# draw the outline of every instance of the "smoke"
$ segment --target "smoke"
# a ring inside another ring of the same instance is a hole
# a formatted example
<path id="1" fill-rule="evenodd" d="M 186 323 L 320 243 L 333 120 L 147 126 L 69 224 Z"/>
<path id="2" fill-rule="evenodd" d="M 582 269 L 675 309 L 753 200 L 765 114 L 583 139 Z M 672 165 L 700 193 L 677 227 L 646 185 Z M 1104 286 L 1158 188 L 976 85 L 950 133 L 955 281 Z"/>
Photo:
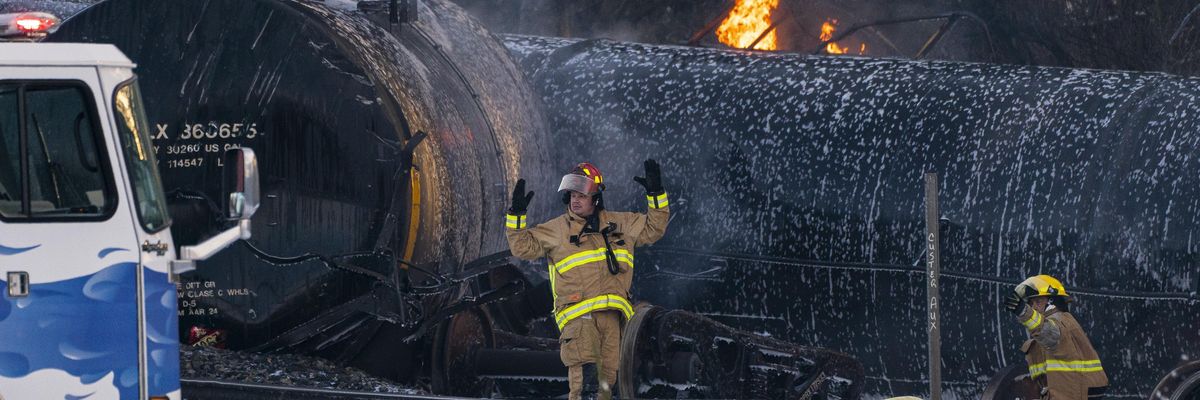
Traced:
<path id="1" fill-rule="evenodd" d="M 979 18 L 961 18 L 925 56 L 930 59 L 1161 72 L 1195 75 L 1200 69 L 1200 12 L 1185 2 L 1101 2 L 1020 0 L 1003 2 L 988 0 L 817 0 L 813 1 L 783 0 L 772 15 L 773 20 L 784 19 L 777 27 L 782 51 L 810 53 L 818 47 L 821 22 L 836 18 L 839 33 L 858 25 L 904 18 L 963 12 Z M 659 44 L 686 44 L 691 37 L 729 10 L 736 0 L 694 0 L 683 2 L 672 0 L 453 0 L 493 32 L 582 39 L 604 38 L 620 41 Z M 860 44 L 866 44 L 866 56 L 913 58 L 929 38 L 943 26 L 944 20 L 866 27 L 840 43 L 856 53 Z M 100 0 L 0 0 L 0 13 L 46 11 L 66 19 Z M 701 37 L 699 46 L 723 47 L 711 32 Z"/>
<path id="2" fill-rule="evenodd" d="M 922 58 L 932 59 L 1087 68 L 1169 72 L 1190 75 L 1200 71 L 1200 13 L 1184 2 L 1100 2 L 1023 0 L 999 2 L 991 0 L 817 0 L 813 1 L 781 0 L 771 19 L 779 22 L 777 30 L 782 51 L 808 53 L 818 48 L 821 23 L 836 18 L 839 33 L 856 26 L 899 19 L 960 13 L 961 17 Z M 683 2 L 668 0 L 454 0 L 494 32 L 593 39 L 598 38 L 656 44 L 683 44 L 729 10 L 735 0 L 697 0 Z M 867 57 L 913 58 L 947 21 L 943 19 L 865 27 L 839 43 L 855 52 L 865 43 Z M 710 31 L 695 44 L 709 47 L 724 47 Z"/>
<path id="3" fill-rule="evenodd" d="M 1196 11 L 1193 2 L 1136 1 L 1083 2 L 1079 1 L 1047 2 L 1024 0 L 1005 2 L 972 0 L 963 2 L 989 21 L 998 33 L 1003 49 L 1015 62 L 1040 65 L 1147 71 L 1159 71 L 1190 75 L 1200 72 L 1200 51 L 1200 15 L 1190 14 Z"/>
<path id="4" fill-rule="evenodd" d="M 963 12 L 979 17 L 960 19 L 925 56 L 930 59 L 1163 72 L 1195 76 L 1200 70 L 1200 12 L 1185 2 L 1101 2 L 1020 0 L 1003 2 L 988 0 L 874 0 L 814 1 L 782 0 L 772 19 L 784 19 L 777 28 L 783 51 L 808 53 L 817 48 L 821 22 L 837 18 L 839 33 L 858 25 L 903 18 Z M 494 32 L 556 37 L 597 38 L 656 44 L 686 44 L 691 37 L 729 10 L 735 0 L 695 0 L 683 2 L 671 0 L 452 0 Z M 841 43 L 856 52 L 860 44 L 866 44 L 866 56 L 912 58 L 945 21 L 943 20 L 866 27 Z M 0 13 L 45 11 L 66 19 L 101 0 L 0 0 Z M 710 32 L 697 43 L 702 46 L 723 47 Z"/>
<path id="5" fill-rule="evenodd" d="M 581 0 L 575 1 L 543 0 L 453 0 L 494 32 L 543 36 L 582 38 L 604 38 L 623 41 L 670 44 L 684 44 L 692 34 L 723 10 L 729 9 L 725 3 L 732 4 L 732 0 L 696 0 L 683 2 L 668 0 L 628 1 L 612 0 Z"/>
<path id="6" fill-rule="evenodd" d="M 701 0 L 682 2 L 667 0 L 597 0 L 575 1 L 541 0 L 453 0 L 495 32 L 590 39 L 603 38 L 621 41 L 657 44 L 687 44 L 695 36 L 697 45 L 722 48 L 727 46 L 717 41 L 712 29 L 706 32 L 704 28 L 719 22 L 734 4 L 734 0 Z M 887 2 L 872 0 L 830 1 L 795 1 L 783 0 L 772 14 L 783 51 L 808 53 L 818 47 L 821 23 L 835 18 L 843 30 L 877 21 L 906 17 L 937 15 L 960 10 L 957 6 L 948 2 L 909 1 Z M 866 44 L 870 56 L 907 58 L 913 56 L 944 21 L 933 21 L 866 28 L 846 41 L 857 51 L 860 44 Z M 939 46 L 929 55 L 935 59 L 980 60 L 989 55 L 980 24 L 959 23 L 945 35 Z"/>

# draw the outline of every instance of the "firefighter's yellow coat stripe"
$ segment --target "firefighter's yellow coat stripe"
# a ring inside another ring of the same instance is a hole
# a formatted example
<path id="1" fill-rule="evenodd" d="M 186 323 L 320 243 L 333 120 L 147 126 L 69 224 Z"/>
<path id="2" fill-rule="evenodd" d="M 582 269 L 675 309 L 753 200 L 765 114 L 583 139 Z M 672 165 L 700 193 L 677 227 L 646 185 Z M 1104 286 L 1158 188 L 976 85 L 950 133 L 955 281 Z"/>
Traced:
<path id="1" fill-rule="evenodd" d="M 1035 378 L 1048 372 L 1088 372 L 1103 371 L 1100 360 L 1063 360 L 1049 359 L 1042 363 L 1030 365 L 1029 369 L 1031 378 Z"/>
<path id="2" fill-rule="evenodd" d="M 1023 322 L 1023 325 L 1029 330 L 1033 330 L 1039 327 L 1043 322 L 1043 316 L 1038 312 L 1034 310 L 1030 318 Z"/>
<path id="3" fill-rule="evenodd" d="M 556 322 L 560 331 L 572 320 L 595 311 L 606 309 L 614 309 L 622 312 L 626 320 L 631 319 L 634 313 L 632 305 L 625 299 L 620 296 L 608 294 L 587 299 L 567 307 L 563 311 L 556 313 Z"/>
<path id="4" fill-rule="evenodd" d="M 554 268 L 559 274 L 563 274 L 578 266 L 594 262 L 601 262 L 605 261 L 605 248 L 600 248 L 576 253 L 568 256 L 554 264 Z M 631 270 L 634 265 L 634 256 L 627 250 L 621 249 L 617 249 L 613 251 L 618 262 L 627 264 Z"/>
<path id="5" fill-rule="evenodd" d="M 518 215 L 506 214 L 506 227 L 509 229 L 526 229 L 526 220 L 525 215 Z"/>
<path id="6" fill-rule="evenodd" d="M 658 209 L 666 207 L 669 205 L 667 195 L 665 192 L 661 194 L 656 196 L 647 195 L 648 206 L 653 209 Z"/>

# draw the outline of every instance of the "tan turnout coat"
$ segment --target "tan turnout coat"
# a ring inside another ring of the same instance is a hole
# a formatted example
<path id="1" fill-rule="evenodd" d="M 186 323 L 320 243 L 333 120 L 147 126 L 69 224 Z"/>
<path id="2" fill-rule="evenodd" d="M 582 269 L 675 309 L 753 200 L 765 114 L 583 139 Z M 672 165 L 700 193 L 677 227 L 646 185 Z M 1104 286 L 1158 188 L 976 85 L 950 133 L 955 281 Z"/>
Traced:
<path id="1" fill-rule="evenodd" d="M 1043 314 L 1027 306 L 1017 319 L 1027 328 L 1031 338 L 1022 345 L 1029 366 L 1030 376 L 1042 389 L 1042 398 L 1052 400 L 1081 400 L 1087 398 L 1088 389 L 1108 386 L 1108 380 L 1097 354 L 1080 325 L 1070 313 L 1052 309 Z"/>
<path id="2" fill-rule="evenodd" d="M 669 217 L 665 194 L 660 196 L 658 206 L 651 198 L 648 213 L 599 211 L 599 228 L 602 229 L 612 223 L 615 229 L 609 235 L 609 242 L 619 267 L 619 274 L 610 274 L 605 254 L 605 243 L 600 233 L 580 234 L 586 220 L 569 211 L 544 223 L 525 229 L 524 216 L 509 215 L 506 233 L 512 253 L 515 257 L 530 260 L 546 257 L 549 262 L 549 273 L 554 299 L 555 320 L 560 330 L 570 321 L 594 311 L 605 309 L 619 310 L 627 320 L 633 313 L 629 295 L 635 263 L 633 248 L 654 243 L 664 235 Z M 571 236 L 579 236 L 575 243 Z"/>

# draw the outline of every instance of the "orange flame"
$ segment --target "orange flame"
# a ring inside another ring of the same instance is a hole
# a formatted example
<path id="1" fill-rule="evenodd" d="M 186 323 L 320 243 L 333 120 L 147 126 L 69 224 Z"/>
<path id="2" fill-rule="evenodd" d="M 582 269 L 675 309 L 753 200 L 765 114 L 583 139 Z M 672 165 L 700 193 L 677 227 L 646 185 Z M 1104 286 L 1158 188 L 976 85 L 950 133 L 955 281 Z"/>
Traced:
<path id="1" fill-rule="evenodd" d="M 822 24 L 821 31 L 819 38 L 822 42 L 828 41 L 832 39 L 838 23 L 838 19 L 828 19 Z M 846 54 L 850 52 L 850 47 L 843 47 L 834 41 L 827 44 L 825 49 L 828 54 Z M 867 48 L 865 43 L 862 43 L 857 54 L 862 55 L 866 53 Z"/>
<path id="2" fill-rule="evenodd" d="M 779 0 L 737 0 L 736 4 L 729 14 L 717 29 L 716 33 L 720 42 L 729 46 L 737 48 L 747 48 L 765 31 L 771 26 L 772 22 L 770 18 L 771 11 L 778 7 Z M 776 32 L 772 29 L 760 42 L 753 47 L 758 50 L 777 50 Z"/>

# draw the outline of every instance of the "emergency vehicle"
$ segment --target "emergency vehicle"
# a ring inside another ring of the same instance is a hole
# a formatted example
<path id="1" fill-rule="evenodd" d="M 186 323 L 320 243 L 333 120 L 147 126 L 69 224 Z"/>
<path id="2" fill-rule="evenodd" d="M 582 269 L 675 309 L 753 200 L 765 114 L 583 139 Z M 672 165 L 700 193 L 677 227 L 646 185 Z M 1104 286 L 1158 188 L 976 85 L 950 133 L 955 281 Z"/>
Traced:
<path id="1" fill-rule="evenodd" d="M 222 232 L 194 246 L 175 247 L 170 230 L 171 224 L 133 63 L 113 45 L 96 44 L 0 43 L 0 279 L 5 280 L 6 292 L 0 299 L 0 398 L 180 399 L 178 338 L 175 283 L 177 274 L 194 268 L 194 261 L 206 259 L 235 241 L 250 238 L 249 219 L 258 207 L 258 173 L 254 152 L 245 148 L 225 152 L 222 182 L 227 196 L 221 200 L 229 222 Z"/>

